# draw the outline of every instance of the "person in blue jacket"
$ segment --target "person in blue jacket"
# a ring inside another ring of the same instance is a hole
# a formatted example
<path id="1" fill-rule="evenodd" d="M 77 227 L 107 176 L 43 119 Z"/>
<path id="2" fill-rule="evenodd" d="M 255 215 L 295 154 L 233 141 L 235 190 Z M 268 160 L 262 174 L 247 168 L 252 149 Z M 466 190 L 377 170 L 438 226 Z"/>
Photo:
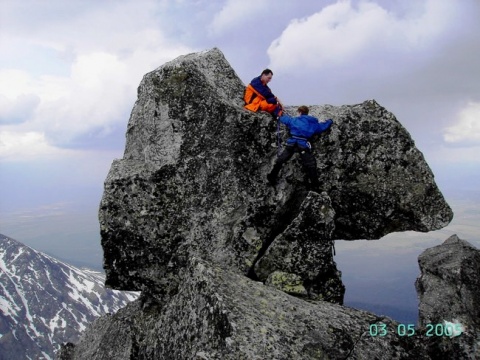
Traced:
<path id="1" fill-rule="evenodd" d="M 287 126 L 291 136 L 286 140 L 286 145 L 282 153 L 278 156 L 271 172 L 267 175 L 267 179 L 272 186 L 276 184 L 278 175 L 283 165 L 297 152 L 300 154 L 302 164 L 310 180 L 311 189 L 315 191 L 320 191 L 320 185 L 317 172 L 316 160 L 312 152 L 311 145 L 309 141 L 312 136 L 322 133 L 331 127 L 333 120 L 329 119 L 324 122 L 319 122 L 317 118 L 309 115 L 309 108 L 306 106 L 301 106 L 297 109 L 299 116 L 295 117 L 291 117 L 287 115 L 282 115 L 278 120 Z"/>

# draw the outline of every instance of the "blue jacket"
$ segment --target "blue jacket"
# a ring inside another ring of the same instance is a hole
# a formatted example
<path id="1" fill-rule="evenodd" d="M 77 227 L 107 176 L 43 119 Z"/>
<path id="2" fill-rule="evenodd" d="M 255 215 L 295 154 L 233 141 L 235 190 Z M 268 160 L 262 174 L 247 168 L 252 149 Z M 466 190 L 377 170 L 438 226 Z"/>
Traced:
<path id="1" fill-rule="evenodd" d="M 261 79 L 261 75 L 251 80 L 250 85 L 259 93 L 263 96 L 268 103 L 273 104 L 277 104 L 277 101 L 274 95 L 268 86 L 263 84 L 260 79 Z"/>
<path id="2" fill-rule="evenodd" d="M 333 119 L 329 119 L 324 122 L 319 122 L 317 118 L 309 115 L 301 115 L 297 117 L 291 117 L 287 115 L 282 115 L 279 120 L 288 127 L 290 132 L 290 136 L 285 144 L 292 146 L 297 144 L 301 147 L 306 148 L 310 148 L 309 140 L 313 135 L 322 133 L 323 132 L 330 128 L 333 123 Z"/>

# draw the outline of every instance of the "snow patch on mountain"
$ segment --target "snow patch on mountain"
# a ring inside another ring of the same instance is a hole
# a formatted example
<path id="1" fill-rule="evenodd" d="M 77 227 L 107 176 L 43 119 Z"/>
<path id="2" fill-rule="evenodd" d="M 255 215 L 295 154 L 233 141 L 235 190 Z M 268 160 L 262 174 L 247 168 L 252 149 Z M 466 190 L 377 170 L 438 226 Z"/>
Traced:
<path id="1" fill-rule="evenodd" d="M 80 334 L 88 324 L 100 316 L 117 311 L 128 303 L 138 298 L 139 293 L 116 291 L 104 287 L 105 277 L 102 273 L 87 269 L 79 269 L 22 244 L 15 240 L 0 234 L 0 350 L 1 358 L 16 359 L 53 359 L 54 355 L 61 343 L 77 341 Z"/>

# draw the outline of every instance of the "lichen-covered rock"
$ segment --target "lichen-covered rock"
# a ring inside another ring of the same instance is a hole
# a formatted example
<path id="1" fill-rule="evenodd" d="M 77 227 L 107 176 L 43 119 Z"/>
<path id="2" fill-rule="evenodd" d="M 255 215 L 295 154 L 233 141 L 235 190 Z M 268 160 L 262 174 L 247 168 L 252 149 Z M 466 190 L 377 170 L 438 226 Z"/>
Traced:
<path id="1" fill-rule="evenodd" d="M 138 301 L 105 320 L 97 320 L 86 332 L 84 337 L 76 346 L 75 353 L 71 360 L 134 359 L 165 359 L 254 360 L 275 359 L 279 360 L 306 359 L 430 359 L 424 352 L 419 339 L 414 337 L 399 337 L 394 330 L 398 324 L 390 319 L 326 302 L 310 303 L 291 296 L 231 271 L 216 267 L 196 259 L 191 259 L 184 282 L 179 286 L 179 292 L 163 303 L 157 304 L 142 304 Z M 389 330 L 387 336 L 371 336 L 370 324 L 385 324 Z"/>
<path id="2" fill-rule="evenodd" d="M 425 250 L 419 257 L 419 263 L 421 274 L 416 282 L 416 286 L 420 301 L 419 308 L 419 324 L 425 331 L 430 333 L 430 351 L 439 355 L 443 358 L 474 359 L 480 358 L 480 251 L 464 240 L 459 239 L 457 235 L 453 235 L 442 244 Z"/>
<path id="3" fill-rule="evenodd" d="M 269 274 L 265 281 L 264 280 L 265 285 L 271 286 L 292 295 L 295 295 L 304 297 L 308 296 L 308 292 L 304 285 L 304 281 L 298 274 L 291 273 L 275 270 Z"/>
<path id="4" fill-rule="evenodd" d="M 259 279 L 289 293 L 296 293 L 300 295 L 305 290 L 309 299 L 330 301 L 343 304 L 344 287 L 340 279 L 340 272 L 336 270 L 332 249 L 334 245 L 332 238 L 332 234 L 334 230 L 334 219 L 335 213 L 331 206 L 328 196 L 310 192 L 300 207 L 300 212 L 290 224 L 269 246 L 265 253 L 255 265 L 255 272 Z M 302 283 L 297 284 L 300 278 Z"/>
<path id="5" fill-rule="evenodd" d="M 332 118 L 335 122 L 329 135 L 321 139 L 317 148 L 320 177 L 324 189 L 329 195 L 336 213 L 334 238 L 339 239 L 377 239 L 391 232 L 411 230 L 424 232 L 444 227 L 451 221 L 453 214 L 435 183 L 433 174 L 426 163 L 422 154 L 416 147 L 410 135 L 391 113 L 371 99 L 361 104 L 335 107 L 328 105 L 311 107 L 311 114 L 321 119 Z"/>
<path id="6" fill-rule="evenodd" d="M 324 194 L 307 192 L 298 159 L 294 158 L 282 169 L 278 186 L 270 187 L 266 180 L 277 153 L 276 123 L 269 114 L 249 112 L 243 108 L 243 84 L 218 49 L 182 56 L 145 75 L 138 89 L 138 96 L 128 126 L 124 159 L 115 160 L 107 177 L 99 214 L 107 285 L 117 289 L 142 291 L 142 301 L 128 307 L 117 315 L 97 321 L 74 350 L 74 359 L 127 359 L 293 359 L 353 358 L 369 359 L 387 356 L 392 359 L 404 357 L 423 358 L 416 339 L 399 338 L 393 333 L 383 338 L 366 336 L 371 322 L 389 320 L 322 301 L 342 302 L 344 288 L 331 253 L 334 239 L 374 239 L 394 231 L 407 230 L 428 231 L 443 227 L 452 219 L 452 213 L 436 186 L 431 172 L 408 133 L 390 113 L 373 100 L 350 106 L 311 106 L 311 113 L 321 119 L 334 118 L 332 130 L 313 141 Z M 261 279 L 268 287 L 251 279 Z"/>
<path id="7" fill-rule="evenodd" d="M 115 288 L 166 294 L 175 292 L 180 280 L 178 274 L 188 258 L 194 256 L 246 273 L 254 266 L 259 252 L 281 234 L 298 215 L 300 206 L 307 195 L 301 170 L 294 159 L 285 167 L 276 190 L 266 184 L 265 178 L 276 155 L 276 125 L 268 113 L 250 113 L 242 107 L 243 84 L 218 49 L 209 51 L 183 56 L 145 75 L 139 87 L 138 96 L 128 125 L 126 149 L 123 159 L 114 162 L 106 180 L 100 211 L 102 241 L 108 285 Z M 453 215 L 436 186 L 431 172 L 409 135 L 392 114 L 373 101 L 353 106 L 313 106 L 311 113 L 321 118 L 332 117 L 335 122 L 331 132 L 314 142 L 321 179 L 335 212 L 334 231 L 324 240 L 378 238 L 392 231 L 407 230 L 427 231 L 445 226 Z"/>

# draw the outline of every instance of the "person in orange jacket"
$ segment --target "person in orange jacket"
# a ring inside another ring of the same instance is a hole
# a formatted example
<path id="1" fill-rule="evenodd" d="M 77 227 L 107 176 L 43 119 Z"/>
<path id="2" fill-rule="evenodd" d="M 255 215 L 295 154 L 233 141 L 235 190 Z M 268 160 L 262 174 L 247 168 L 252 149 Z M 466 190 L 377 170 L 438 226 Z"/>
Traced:
<path id="1" fill-rule="evenodd" d="M 245 108 L 254 112 L 261 111 L 266 111 L 272 114 L 276 119 L 282 115 L 282 106 L 280 102 L 270 89 L 267 84 L 271 81 L 273 74 L 272 70 L 266 69 L 262 71 L 261 75 L 253 79 L 247 87 L 246 87 L 244 96 Z"/>

